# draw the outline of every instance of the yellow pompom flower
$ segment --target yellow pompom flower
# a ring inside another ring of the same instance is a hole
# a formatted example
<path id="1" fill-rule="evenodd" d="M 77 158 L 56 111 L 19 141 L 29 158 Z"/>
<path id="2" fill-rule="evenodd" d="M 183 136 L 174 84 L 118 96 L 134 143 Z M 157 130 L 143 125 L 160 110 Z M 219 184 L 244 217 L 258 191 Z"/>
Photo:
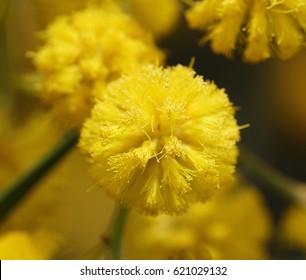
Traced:
<path id="1" fill-rule="evenodd" d="M 86 121 L 81 133 L 80 147 L 89 154 L 92 165 L 92 173 L 99 185 L 112 197 L 126 205 L 135 207 L 143 211 L 153 214 L 160 212 L 171 213 L 177 213 L 186 210 L 192 201 L 205 201 L 224 184 L 231 180 L 237 157 L 237 150 L 236 143 L 239 139 L 239 128 L 234 117 L 235 110 L 224 91 L 212 83 L 205 81 L 191 69 L 180 65 L 170 68 L 163 68 L 152 65 L 148 65 L 129 76 L 125 76 L 109 85 L 104 98 L 98 100 L 92 111 L 91 118 Z"/>
<path id="2" fill-rule="evenodd" d="M 154 217 L 139 214 L 135 212 L 131 212 L 128 218 L 125 229 L 123 239 L 123 257 L 126 259 L 215 259 L 220 260 L 224 259 L 228 260 L 251 259 L 268 259 L 268 254 L 266 248 L 266 243 L 272 232 L 271 219 L 265 205 L 262 197 L 256 189 L 251 187 L 238 187 L 226 192 L 221 191 L 222 194 L 204 204 L 197 203 L 192 205 L 185 214 L 177 216 L 161 215 Z"/>
<path id="3" fill-rule="evenodd" d="M 306 2 L 302 0 L 203 0 L 195 3 L 186 13 L 186 17 L 190 27 L 202 30 L 206 33 L 202 41 L 210 41 L 214 52 L 230 57 L 238 44 L 245 46 L 243 54 L 245 60 L 249 62 L 255 63 L 269 58 L 273 55 L 283 59 L 287 59 L 294 55 L 302 46 L 305 40 L 306 24 Z"/>
<path id="4" fill-rule="evenodd" d="M 295 206 L 288 209 L 285 213 L 283 218 L 281 222 L 281 235 L 283 240 L 292 245 L 298 247 L 302 249 L 306 252 L 306 208 L 299 207 Z"/>
<path id="5" fill-rule="evenodd" d="M 56 254 L 59 249 L 62 242 L 62 237 L 58 233 L 51 231 L 41 229 L 31 233 L 24 231 L 11 231 L 0 235 L 0 259 L 5 260 L 47 260 L 52 258 Z"/>
<path id="6" fill-rule="evenodd" d="M 150 35 L 139 26 L 129 15 L 124 14 L 118 7 L 108 3 L 98 7 L 93 6 L 66 16 L 59 17 L 47 27 L 43 34 L 45 44 L 35 53 L 31 54 L 38 71 L 42 78 L 39 88 L 43 100 L 52 107 L 53 111 L 60 121 L 77 127 L 81 126 L 85 118 L 89 116 L 96 90 L 100 94 L 107 83 L 118 78 L 123 74 L 133 71 L 141 64 L 161 62 L 164 55 L 156 48 Z"/>

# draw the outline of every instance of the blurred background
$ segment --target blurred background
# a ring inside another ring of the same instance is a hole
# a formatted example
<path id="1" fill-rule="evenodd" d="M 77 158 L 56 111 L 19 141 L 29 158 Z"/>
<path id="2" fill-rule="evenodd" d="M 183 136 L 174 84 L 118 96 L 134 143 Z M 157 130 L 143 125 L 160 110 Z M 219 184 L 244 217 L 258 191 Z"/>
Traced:
<path id="1" fill-rule="evenodd" d="M 138 21 L 155 34 L 156 44 L 167 52 L 167 65 L 188 65 L 195 58 L 194 68 L 197 73 L 214 82 L 220 88 L 224 88 L 233 104 L 238 107 L 237 115 L 238 125 L 251 125 L 241 131 L 241 144 L 248 148 L 281 172 L 299 181 L 306 182 L 306 50 L 301 51 L 294 57 L 287 61 L 273 59 L 257 64 L 243 63 L 238 52 L 231 60 L 211 52 L 209 44 L 200 47 L 198 43 L 203 34 L 188 28 L 183 12 L 188 6 L 178 0 L 174 9 L 170 10 L 169 14 L 159 12 L 157 3 L 153 8 L 151 1 L 146 1 L 144 8 L 136 1 L 119 1 Z M 83 8 L 89 1 L 67 0 L 63 1 L 35 0 L 0 0 L 0 82 L 0 192 L 4 192 L 9 185 L 54 147 L 65 132 L 51 121 L 44 106 L 36 96 L 35 87 L 36 76 L 34 68 L 26 53 L 31 50 L 36 50 L 40 43 L 38 32 L 42 30 L 58 15 Z M 82 256 L 99 241 L 111 217 L 114 205 L 93 183 L 87 170 L 87 163 L 75 147 L 56 168 L 49 173 L 29 195 L 0 225 L 0 234 L 4 235 L 11 231 L 34 232 L 38 228 L 47 228 L 60 234 L 61 238 L 55 237 L 54 246 L 61 246 L 61 250 L 55 254 L 55 258 L 72 259 Z M 256 179 L 251 181 L 263 195 L 266 206 L 272 218 L 274 230 L 267 244 L 270 259 L 306 259 L 306 215 L 301 213 L 299 221 L 284 221 L 285 217 L 290 220 L 293 205 Z M 157 14 L 162 18 L 151 19 L 160 23 L 155 25 L 148 20 L 149 16 Z M 287 231 L 287 237 L 281 238 L 282 230 Z M 300 237 L 296 237 L 292 232 L 300 232 Z M 173 17 L 172 22 L 162 21 Z M 165 7 L 159 7 L 163 11 L 167 11 Z M 164 30 L 160 26 L 169 26 Z"/>

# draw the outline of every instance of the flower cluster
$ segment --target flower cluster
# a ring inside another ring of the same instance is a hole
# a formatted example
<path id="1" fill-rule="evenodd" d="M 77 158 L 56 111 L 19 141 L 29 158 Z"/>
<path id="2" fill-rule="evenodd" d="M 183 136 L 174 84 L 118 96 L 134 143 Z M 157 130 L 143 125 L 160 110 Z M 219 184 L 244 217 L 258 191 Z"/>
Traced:
<path id="1" fill-rule="evenodd" d="M 306 218 L 306 209 L 302 207 L 295 206 L 291 206 L 284 214 L 284 216 L 281 222 L 281 236 L 284 241 L 285 242 L 292 246 L 296 247 L 297 248 L 301 248 L 305 253 L 306 251 L 306 222 L 305 224 Z"/>
<path id="2" fill-rule="evenodd" d="M 8 232 L 3 235 L 0 235 L 0 259 L 19 260 L 31 260 L 52 259 L 57 252 L 62 241 L 61 237 L 58 233 L 51 231 L 41 229 L 35 232 L 31 233 L 23 231 L 12 231 Z"/>
<path id="3" fill-rule="evenodd" d="M 35 53 L 30 53 L 41 77 L 41 81 L 38 85 L 42 100 L 51 106 L 56 117 L 62 122 L 79 128 L 90 112 L 96 92 L 101 93 L 106 84 L 118 78 L 122 75 L 135 70 L 142 64 L 149 63 L 160 63 L 163 59 L 163 55 L 154 44 L 150 35 L 128 15 L 124 13 L 116 6 L 108 2 L 99 6 L 90 6 L 85 9 L 75 12 L 70 15 L 64 15 L 55 19 L 41 35 L 46 43 Z"/>
<path id="4" fill-rule="evenodd" d="M 225 259 L 266 259 L 268 255 L 265 246 L 272 230 L 271 221 L 263 200 L 260 194 L 255 188 L 243 185 L 239 185 L 229 190 L 222 190 L 220 195 L 204 204 L 193 204 L 185 214 L 177 216 L 160 215 L 156 217 L 150 217 L 134 212 L 130 214 L 126 227 L 124 237 L 124 254 L 127 259 Z M 246 227 L 245 225 L 246 221 L 252 221 Z"/>
<path id="5" fill-rule="evenodd" d="M 239 139 L 239 128 L 234 117 L 235 110 L 224 91 L 217 88 L 213 83 L 205 81 L 191 69 L 179 65 L 170 69 L 149 65 L 128 76 L 125 76 L 109 85 L 103 98 L 97 101 L 93 109 L 91 117 L 85 122 L 81 135 L 80 147 L 89 154 L 93 169 L 92 173 L 99 184 L 113 197 L 123 203 L 153 214 L 160 212 L 171 213 L 178 213 L 186 210 L 191 202 L 208 200 L 211 194 L 230 181 L 232 176 L 237 158 L 237 152 L 236 143 Z"/>
<path id="6" fill-rule="evenodd" d="M 239 153 L 240 130 L 249 125 L 239 126 L 239 122 L 248 123 L 256 111 L 256 119 L 266 120 L 264 139 L 281 139 L 273 152 L 283 145 L 286 137 L 302 144 L 283 149 L 279 157 L 292 159 L 289 150 L 305 155 L 305 146 L 302 142 L 305 111 L 303 105 L 303 53 L 289 64 L 273 60 L 264 68 L 266 80 L 256 75 L 256 88 L 249 84 L 252 72 L 243 71 L 252 67 L 239 64 L 235 60 L 223 66 L 225 59 L 220 59 L 213 53 L 222 54 L 230 59 L 236 51 L 242 53 L 244 61 L 255 63 L 274 57 L 286 60 L 298 52 L 305 43 L 306 25 L 306 0 L 83 0 L 52 1 L 48 0 L 26 0 L 24 5 L 3 2 L 0 6 L 0 209 L 0 259 L 105 259 L 109 258 L 144 259 L 254 259 L 281 258 L 278 244 L 295 251 L 304 256 L 306 245 L 305 209 L 296 205 L 305 203 L 305 184 L 288 178 L 255 156 L 246 148 L 240 150 L 238 172 L 235 172 Z M 261 152 L 268 148 L 256 132 L 257 125 L 251 125 L 251 137 L 246 137 L 246 146 L 253 147 L 259 140 Z M 202 43 L 209 42 L 213 51 L 200 53 L 195 44 L 195 37 L 199 34 L 190 30 L 197 29 L 204 33 Z M 259 189 L 244 182 L 255 179 L 274 191 L 266 193 L 264 202 Z M 296 204 L 285 209 L 275 202 L 277 192 Z M 232 99 L 244 109 L 237 117 L 245 118 L 236 121 L 236 107 L 231 103 Z M 278 101 L 269 101 L 268 92 L 275 92 Z M 269 203 L 275 220 L 271 220 L 265 201 L 274 203 Z M 268 110 L 264 111 L 260 103 L 263 99 Z M 242 101 L 240 94 L 241 86 L 245 87 Z M 294 103 L 292 94 L 302 98 Z M 21 39 L 20 49 L 16 48 L 16 42 Z M 260 98 L 251 95 L 264 92 Z M 207 76 L 226 89 L 220 88 Z M 264 117 L 258 118 L 259 109 Z M 11 15 L 19 19 L 17 24 Z M 60 127 L 54 124 L 55 118 Z"/>
<path id="7" fill-rule="evenodd" d="M 301 48 L 305 41 L 306 23 L 306 4 L 304 0 L 204 0 L 195 3 L 186 13 L 187 20 L 191 28 L 199 29 L 205 31 L 204 42 L 209 41 L 214 52 L 230 57 L 238 44 L 244 46 L 243 56 L 246 61 L 251 62 L 258 62 L 266 59 L 274 55 L 282 59 L 288 59 L 293 55 Z"/>

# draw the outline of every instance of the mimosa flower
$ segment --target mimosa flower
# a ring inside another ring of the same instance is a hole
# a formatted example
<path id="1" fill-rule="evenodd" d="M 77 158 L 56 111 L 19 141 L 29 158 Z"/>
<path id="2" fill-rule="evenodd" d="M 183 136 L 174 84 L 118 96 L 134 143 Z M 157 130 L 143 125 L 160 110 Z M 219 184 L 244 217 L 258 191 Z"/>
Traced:
<path id="1" fill-rule="evenodd" d="M 281 235 L 283 240 L 287 242 L 287 243 L 303 250 L 306 252 L 306 209 L 302 207 L 298 207 L 297 206 L 293 207 L 290 207 L 285 213 L 283 218 L 281 222 Z"/>
<path id="2" fill-rule="evenodd" d="M 102 90 L 107 83 L 116 79 L 122 75 L 135 70 L 140 64 L 161 62 L 163 58 L 162 53 L 156 48 L 150 35 L 139 26 L 129 15 L 125 14 L 117 7 L 107 2 L 107 4 L 87 8 L 69 15 L 59 17 L 47 27 L 43 34 L 45 43 L 37 52 L 32 54 L 37 69 L 42 78 L 39 88 L 43 100 L 52 107 L 55 114 L 60 121 L 77 127 L 81 126 L 85 118 L 89 116 L 96 90 L 101 94 Z"/>
<path id="3" fill-rule="evenodd" d="M 92 112 L 91 118 L 86 121 L 81 133 L 80 147 L 89 154 L 92 165 L 92 173 L 97 181 L 110 196 L 127 205 L 135 207 L 148 213 L 154 214 L 159 212 L 176 213 L 186 210 L 191 202 L 198 201 L 205 201 L 224 184 L 231 180 L 237 158 L 237 150 L 236 143 L 239 139 L 239 128 L 234 117 L 235 110 L 224 91 L 212 83 L 205 81 L 191 69 L 180 65 L 165 69 L 152 65 L 148 65 L 129 76 L 125 76 L 109 85 L 106 91 L 105 98 L 98 100 Z"/>
<path id="4" fill-rule="evenodd" d="M 302 46 L 305 42 L 306 22 L 306 2 L 302 0 L 203 0 L 195 3 L 186 13 L 187 20 L 191 28 L 199 29 L 205 32 L 203 39 L 204 42 L 209 41 L 214 52 L 227 56 L 231 56 L 238 45 L 242 45 L 245 48 L 243 52 L 244 59 L 249 62 L 255 63 L 266 59 L 272 56 L 276 56 L 282 59 L 287 59 L 294 55 Z"/>
<path id="5" fill-rule="evenodd" d="M 24 231 L 13 231 L 7 232 L 0 236 L 0 259 L 5 260 L 45 260 L 52 259 L 59 249 L 61 245 L 62 241 L 62 237 L 57 233 L 52 231 L 46 230 L 41 229 L 31 233 Z"/>
<path id="6" fill-rule="evenodd" d="M 152 217 L 133 212 L 129 216 L 126 225 L 123 241 L 123 257 L 126 259 L 215 259 L 219 260 L 260 259 L 268 259 L 268 254 L 265 245 L 269 238 L 272 230 L 272 222 L 261 195 L 255 188 L 240 186 L 226 192 L 221 190 L 219 195 L 204 204 L 197 203 L 192 205 L 185 214 L 177 216 L 160 215 L 156 217 Z"/>

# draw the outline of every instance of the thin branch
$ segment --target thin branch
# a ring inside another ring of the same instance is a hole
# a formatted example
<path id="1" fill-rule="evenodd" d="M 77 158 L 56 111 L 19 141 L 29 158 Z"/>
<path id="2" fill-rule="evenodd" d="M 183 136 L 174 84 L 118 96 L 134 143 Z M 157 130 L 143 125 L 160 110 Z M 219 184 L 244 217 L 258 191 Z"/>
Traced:
<path id="1" fill-rule="evenodd" d="M 12 185 L 5 189 L 7 190 L 4 194 L 0 195 L 0 220 L 4 219 L 9 212 L 32 190 L 37 182 L 46 175 L 48 171 L 62 159 L 72 147 L 74 147 L 78 140 L 79 136 L 78 132 L 73 130 L 66 134 L 61 140 L 52 152 L 49 154 L 31 170 L 28 172 Z"/>
<path id="2" fill-rule="evenodd" d="M 118 212 L 117 217 L 114 223 L 112 231 L 111 240 L 112 258 L 115 260 L 120 260 L 121 258 L 121 249 L 122 237 L 124 229 L 125 222 L 128 214 L 128 210 L 126 208 L 120 207 L 120 208 Z"/>
<path id="3" fill-rule="evenodd" d="M 264 183 L 269 187 L 276 193 L 282 197 L 292 202 L 301 204 L 306 206 L 306 201 L 300 194 L 299 186 L 306 185 L 282 173 L 267 163 L 248 149 L 240 146 L 240 150 L 239 163 L 238 168 L 242 173 L 257 179 Z"/>
<path id="4" fill-rule="evenodd" d="M 124 208 L 119 205 L 117 205 L 116 209 L 114 209 L 113 215 L 106 230 L 103 235 L 100 242 L 90 249 L 86 254 L 82 256 L 82 259 L 112 259 L 117 260 L 121 259 L 122 237 L 124 232 L 124 228 L 126 220 L 128 213 L 128 209 Z"/>

